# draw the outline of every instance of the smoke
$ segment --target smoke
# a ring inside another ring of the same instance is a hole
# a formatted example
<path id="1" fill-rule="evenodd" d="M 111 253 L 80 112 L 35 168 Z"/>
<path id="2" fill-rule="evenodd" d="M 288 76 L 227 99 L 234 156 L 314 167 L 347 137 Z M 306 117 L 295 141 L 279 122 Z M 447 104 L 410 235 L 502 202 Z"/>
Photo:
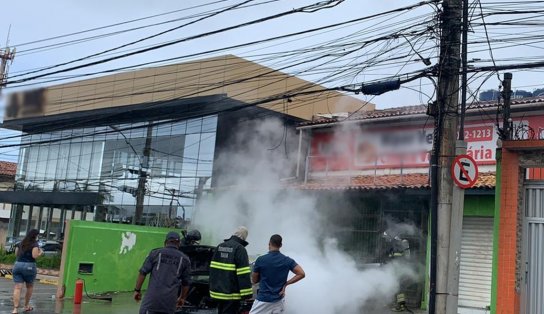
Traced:
<path id="1" fill-rule="evenodd" d="M 400 221 L 391 216 L 385 217 L 386 228 L 385 232 L 389 235 L 393 237 L 397 236 L 401 236 L 405 237 L 407 236 L 423 238 L 425 236 L 421 232 L 421 230 L 417 228 L 413 222 L 405 221 Z"/>
<path id="2" fill-rule="evenodd" d="M 247 252 L 253 257 L 267 253 L 269 236 L 278 233 L 284 238 L 282 252 L 295 260 L 306 271 L 306 278 L 300 282 L 287 288 L 286 297 L 287 313 L 314 313 L 318 314 L 345 313 L 375 313 L 370 311 L 362 312 L 362 308 L 390 303 L 398 291 L 401 279 L 407 277 L 412 278 L 416 276 L 415 271 L 408 267 L 394 263 L 383 266 L 362 267 L 349 255 L 339 249 L 337 240 L 331 237 L 335 230 L 317 210 L 316 199 L 306 193 L 293 189 L 286 189 L 280 182 L 291 174 L 297 155 L 290 155 L 283 151 L 284 145 L 278 145 L 283 140 L 292 138 L 294 134 L 284 135 L 285 129 L 277 120 L 267 120 L 253 126 L 252 130 L 245 129 L 232 146 L 233 150 L 219 156 L 219 169 L 228 169 L 231 175 L 227 178 L 221 177 L 218 185 L 230 187 L 216 190 L 211 197 L 203 199 L 194 218 L 194 225 L 212 237 L 212 246 L 230 236 L 238 225 L 248 226 L 249 231 Z"/>

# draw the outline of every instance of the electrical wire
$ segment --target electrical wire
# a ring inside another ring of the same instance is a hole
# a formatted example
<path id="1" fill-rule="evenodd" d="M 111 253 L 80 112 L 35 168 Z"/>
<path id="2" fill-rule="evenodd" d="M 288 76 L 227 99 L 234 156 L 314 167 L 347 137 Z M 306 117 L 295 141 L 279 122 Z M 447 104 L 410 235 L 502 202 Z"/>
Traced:
<path id="1" fill-rule="evenodd" d="M 56 74 L 63 73 L 87 67 L 105 63 L 135 55 L 145 53 L 177 44 L 185 42 L 210 36 L 260 23 L 298 13 L 311 13 L 316 12 L 319 10 L 336 6 L 343 2 L 345 0 L 328 0 L 326 1 L 320 2 L 265 17 L 250 21 L 219 29 L 190 36 L 167 43 L 160 44 L 155 46 L 123 54 L 124 55 L 110 57 L 97 61 L 87 63 L 63 69 L 41 74 L 6 82 L 5 85 L 7 85 L 19 83 Z M 21 76 L 25 76 L 27 74 L 21 74 Z"/>

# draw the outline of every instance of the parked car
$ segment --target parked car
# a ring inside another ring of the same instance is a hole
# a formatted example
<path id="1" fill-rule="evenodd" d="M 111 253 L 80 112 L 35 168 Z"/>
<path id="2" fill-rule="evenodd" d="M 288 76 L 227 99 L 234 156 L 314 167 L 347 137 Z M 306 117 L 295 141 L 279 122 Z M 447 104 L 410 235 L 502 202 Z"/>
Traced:
<path id="1" fill-rule="evenodd" d="M 41 239 L 37 241 L 39 246 L 44 252 L 44 256 L 49 256 L 60 255 L 62 251 L 62 243 L 58 241 L 52 240 L 45 240 Z M 9 238 L 6 243 L 5 249 L 7 253 L 15 253 L 15 248 L 19 245 L 23 238 Z"/>
<path id="2" fill-rule="evenodd" d="M 60 255 L 62 252 L 62 243 L 58 241 L 50 240 L 44 241 L 46 240 L 42 240 L 38 242 L 38 243 L 40 247 L 44 252 L 44 256 L 49 256 Z"/>
<path id="3" fill-rule="evenodd" d="M 21 242 L 23 238 L 21 237 L 8 237 L 4 248 L 7 253 L 14 253 L 15 251 L 16 246 Z"/>

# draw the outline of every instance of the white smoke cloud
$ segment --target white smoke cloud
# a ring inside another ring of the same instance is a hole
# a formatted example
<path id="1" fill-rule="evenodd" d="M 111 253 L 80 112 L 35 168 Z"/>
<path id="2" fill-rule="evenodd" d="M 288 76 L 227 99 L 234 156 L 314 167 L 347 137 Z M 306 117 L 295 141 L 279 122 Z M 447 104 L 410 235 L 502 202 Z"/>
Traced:
<path id="1" fill-rule="evenodd" d="M 228 181 L 230 188 L 214 192 L 213 198 L 203 199 L 194 218 L 194 225 L 213 238 L 213 245 L 230 236 L 237 226 L 244 225 L 248 227 L 249 231 L 247 250 L 251 257 L 264 254 L 268 251 L 268 240 L 272 234 L 280 234 L 284 238 L 282 252 L 291 257 L 301 265 L 307 274 L 306 278 L 300 282 L 287 288 L 286 297 L 287 313 L 307 313 L 322 314 L 341 313 L 345 314 L 360 313 L 362 308 L 375 304 L 378 300 L 386 304 L 391 302 L 398 291 L 401 278 L 406 276 L 414 277 L 415 273 L 411 268 L 393 263 L 385 266 L 362 269 L 353 258 L 339 249 L 336 240 L 329 237 L 333 228 L 317 211 L 316 200 L 306 193 L 292 189 L 281 188 L 280 179 L 288 176 L 296 159 L 294 155 L 287 159 L 282 151 L 273 150 L 284 135 L 284 129 L 278 121 L 267 120 L 261 123 L 255 131 L 243 130 L 255 135 L 251 140 L 244 138 L 244 150 L 237 146 L 237 150 L 219 157 L 220 167 L 226 167 L 238 174 L 235 180 Z"/>

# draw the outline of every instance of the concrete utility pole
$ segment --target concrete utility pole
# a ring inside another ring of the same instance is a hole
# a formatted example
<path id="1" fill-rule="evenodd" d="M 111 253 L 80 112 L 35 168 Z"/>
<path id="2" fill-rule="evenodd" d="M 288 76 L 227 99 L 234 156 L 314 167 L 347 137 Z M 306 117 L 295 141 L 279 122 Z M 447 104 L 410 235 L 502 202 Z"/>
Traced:
<path id="1" fill-rule="evenodd" d="M 15 55 L 15 49 L 11 50 L 8 46 L 5 50 L 0 49 L 0 95 L 2 89 L 5 85 L 5 83 L 7 80 L 8 66 L 13 62 Z"/>
<path id="2" fill-rule="evenodd" d="M 513 133 L 511 116 L 510 112 L 512 91 L 511 88 L 511 82 L 513 77 L 512 73 L 504 73 L 504 76 L 502 84 L 503 88 L 502 96 L 504 101 L 503 106 L 503 120 L 502 133 L 502 140 L 508 140 L 512 139 Z"/>
<path id="3" fill-rule="evenodd" d="M 143 160 L 140 166 L 138 182 L 136 193 L 136 206 L 133 224 L 140 224 L 143 213 L 144 207 L 144 203 L 146 191 L 147 178 L 151 171 L 149 169 L 149 161 L 151 154 L 151 147 L 153 126 L 148 124 L 145 145 L 143 151 Z"/>
<path id="4" fill-rule="evenodd" d="M 453 181 L 449 170 L 454 156 L 457 136 L 457 126 L 459 95 L 460 44 L 461 38 L 462 0 L 444 0 L 441 20 L 440 61 L 438 65 L 438 89 L 437 93 L 438 121 L 435 141 L 440 141 L 435 144 L 433 163 L 438 162 L 432 175 L 437 188 L 433 189 L 433 193 L 438 195 L 431 195 L 431 215 L 435 215 L 436 229 L 435 237 L 431 239 L 431 245 L 437 250 L 431 253 L 431 260 L 437 262 L 434 268 L 436 280 L 433 284 L 433 276 L 431 272 L 431 292 L 429 308 L 429 313 L 446 314 L 448 292 L 448 273 L 450 258 L 450 235 L 453 198 Z"/>
<path id="5" fill-rule="evenodd" d="M 464 197 L 464 189 L 453 184 L 452 199 L 453 199 L 450 218 L 450 232 L 449 259 L 447 283 L 447 288 L 446 313 L 457 314 L 458 308 L 461 249 L 463 221 Z M 467 146 L 464 140 L 464 132 L 467 96 L 468 44 L 469 12 L 469 0 L 462 0 L 462 43 L 461 60 L 462 64 L 461 93 L 461 108 L 459 120 L 459 126 L 458 139 L 455 150 L 455 155 L 459 155 L 466 154 L 466 150 Z"/>

